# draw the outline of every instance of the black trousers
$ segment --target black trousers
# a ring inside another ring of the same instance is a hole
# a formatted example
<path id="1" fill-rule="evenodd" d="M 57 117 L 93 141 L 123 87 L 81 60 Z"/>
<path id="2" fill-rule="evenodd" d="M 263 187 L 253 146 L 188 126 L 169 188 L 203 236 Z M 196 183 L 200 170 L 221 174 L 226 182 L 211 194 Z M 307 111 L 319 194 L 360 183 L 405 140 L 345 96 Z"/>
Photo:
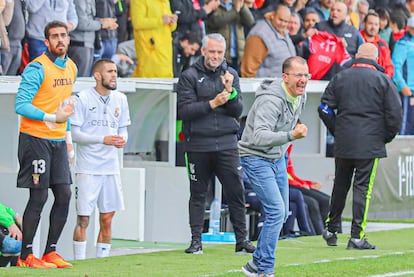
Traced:
<path id="1" fill-rule="evenodd" d="M 226 150 L 214 152 L 187 152 L 187 166 L 190 182 L 189 219 L 193 239 L 200 239 L 203 230 L 205 206 L 206 197 L 208 194 L 209 183 L 211 183 L 212 177 L 216 176 L 222 185 L 223 196 L 226 200 L 229 208 L 230 219 L 235 233 L 237 242 L 245 241 L 247 234 L 246 228 L 244 188 L 242 182 L 242 175 L 239 156 L 237 149 Z"/>
<path id="2" fill-rule="evenodd" d="M 339 231 L 339 226 L 346 201 L 347 194 L 350 188 L 352 181 L 353 183 L 353 193 L 351 237 L 361 239 L 365 236 L 365 229 L 367 220 L 369 204 L 370 200 L 379 158 L 369 159 L 349 159 L 335 158 L 335 179 L 331 199 L 330 211 L 328 216 L 327 223 L 328 230 L 331 232 L 335 232 Z"/>

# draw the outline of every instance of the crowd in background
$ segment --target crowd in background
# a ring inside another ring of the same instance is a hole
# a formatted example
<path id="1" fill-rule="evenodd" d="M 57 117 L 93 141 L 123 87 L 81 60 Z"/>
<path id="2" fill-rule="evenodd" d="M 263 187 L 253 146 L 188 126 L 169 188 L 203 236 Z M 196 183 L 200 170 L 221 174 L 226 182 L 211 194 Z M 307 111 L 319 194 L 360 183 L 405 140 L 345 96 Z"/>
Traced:
<path id="1" fill-rule="evenodd" d="M 1 75 L 16 75 L 21 73 L 26 64 L 45 50 L 43 28 L 47 22 L 58 19 L 68 23 L 71 39 L 69 55 L 78 66 L 78 77 L 90 77 L 93 62 L 100 58 L 114 59 L 120 67 L 120 77 L 179 77 L 181 72 L 190 66 L 200 54 L 202 36 L 209 33 L 220 33 L 226 38 L 227 46 L 225 55 L 227 63 L 238 71 L 242 77 L 275 77 L 281 70 L 281 61 L 290 56 L 298 55 L 307 59 L 315 80 L 328 80 L 343 67 L 344 63 L 354 56 L 358 46 L 367 41 L 377 44 L 381 53 L 379 62 L 384 68 L 387 75 L 394 77 L 394 65 L 392 59 L 396 42 L 410 35 L 408 22 L 414 10 L 414 1 L 343 0 L 339 6 L 334 0 L 167 0 L 160 1 L 139 0 L 66 0 L 62 1 L 0 0 Z M 330 45 L 337 48 L 331 53 L 322 53 L 321 45 Z"/>
<path id="2" fill-rule="evenodd" d="M 302 56 L 307 60 L 313 80 L 328 80 L 354 58 L 358 46 L 365 42 L 375 43 L 380 53 L 378 62 L 384 69 L 386 74 L 393 79 L 402 95 L 409 97 L 414 86 L 409 80 L 410 54 L 414 49 L 411 45 L 411 37 L 414 32 L 414 20 L 409 20 L 414 12 L 414 0 L 389 1 L 385 0 L 278 0 L 163 0 L 159 1 L 141 0 L 64 0 L 60 1 L 0 0 L 1 75 L 20 75 L 26 64 L 46 50 L 43 31 L 46 21 L 59 20 L 66 22 L 70 31 L 71 41 L 68 53 L 78 67 L 78 77 L 90 77 L 93 63 L 100 58 L 111 58 L 117 63 L 120 77 L 177 77 L 199 57 L 203 35 L 210 33 L 221 33 L 227 41 L 225 57 L 227 64 L 236 69 L 241 77 L 272 77 L 281 75 L 282 61 L 291 56 Z M 407 119 L 401 134 L 414 134 L 411 121 Z M 407 107 L 412 106 L 408 100 Z"/>

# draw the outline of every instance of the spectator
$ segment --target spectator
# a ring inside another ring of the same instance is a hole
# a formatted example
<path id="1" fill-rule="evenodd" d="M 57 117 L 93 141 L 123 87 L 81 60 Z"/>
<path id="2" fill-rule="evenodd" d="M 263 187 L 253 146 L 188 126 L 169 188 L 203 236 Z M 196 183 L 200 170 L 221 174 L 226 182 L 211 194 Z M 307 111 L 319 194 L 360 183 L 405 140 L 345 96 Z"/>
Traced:
<path id="1" fill-rule="evenodd" d="M 95 52 L 94 61 L 98 60 L 102 58 L 111 59 L 116 52 L 118 41 L 118 35 L 117 31 L 118 27 L 118 23 L 116 23 L 117 18 L 115 12 L 115 0 L 95 0 L 96 10 L 96 16 L 102 24 L 102 28 L 95 34 L 101 37 L 97 39 L 101 41 L 100 49 L 99 46 L 95 48 Z M 104 27 L 104 21 L 107 21 L 108 24 Z M 112 20 L 108 19 L 112 17 Z"/>
<path id="2" fill-rule="evenodd" d="M 307 128 L 304 124 L 298 123 L 298 120 L 306 101 L 305 89 L 309 78 L 307 63 L 303 58 L 295 56 L 285 60 L 282 67 L 283 72 L 282 79 L 264 81 L 257 90 L 255 100 L 248 114 L 245 128 L 239 146 L 242 166 L 248 176 L 253 188 L 263 205 L 265 214 L 265 221 L 252 260 L 242 267 L 243 273 L 247 276 L 254 276 L 263 274 L 263 276 L 274 276 L 275 258 L 277 243 L 283 224 L 287 219 L 289 210 L 288 181 L 286 168 L 285 153 L 288 145 L 294 140 L 305 137 L 307 133 Z"/>
<path id="3" fill-rule="evenodd" d="M 399 40 L 405 35 L 406 31 L 407 23 L 407 19 L 400 14 L 402 13 L 395 12 L 390 14 L 390 28 L 391 28 L 394 41 L 398 41 Z"/>
<path id="4" fill-rule="evenodd" d="M 389 25 L 390 21 L 390 16 L 388 10 L 380 7 L 381 8 L 376 8 L 375 10 L 378 14 L 380 19 L 379 34 L 382 39 L 387 43 L 390 49 L 391 53 L 393 52 L 395 41 L 392 35 L 392 31 Z"/>
<path id="5" fill-rule="evenodd" d="M 392 55 L 392 59 L 395 69 L 395 73 L 393 79 L 401 96 L 403 112 L 402 125 L 400 132 L 400 135 L 414 135 L 414 107 L 413 103 L 414 99 L 413 95 L 414 87 L 414 79 L 412 75 L 414 72 L 414 68 L 413 64 L 414 60 L 414 17 L 411 17 L 408 21 L 408 28 L 407 32 L 395 45 L 394 51 Z"/>
<path id="6" fill-rule="evenodd" d="M 28 21 L 26 25 L 26 40 L 28 44 L 29 54 L 29 60 L 31 61 L 38 56 L 47 50 L 47 47 L 45 43 L 44 30 L 47 23 L 54 20 L 60 20 L 66 23 L 68 28 L 68 32 L 72 31 L 77 27 L 78 19 L 73 0 L 55 0 L 51 1 L 43 0 L 27 0 L 25 1 L 28 14 Z"/>
<path id="7" fill-rule="evenodd" d="M 374 184 L 374 179 L 379 159 L 387 156 L 385 144 L 393 140 L 401 125 L 401 105 L 396 88 L 391 79 L 380 71 L 381 67 L 375 62 L 378 56 L 378 50 L 376 46 L 370 43 L 366 43 L 359 47 L 355 60 L 351 67 L 340 72 L 331 79 L 322 96 L 320 105 L 318 109 L 319 115 L 330 131 L 335 137 L 335 176 L 330 209 L 323 237 L 328 246 L 337 246 L 337 233 L 339 229 L 339 224 L 345 204 L 348 192 L 352 183 L 353 189 L 351 237 L 348 242 L 347 249 L 376 249 L 375 245 L 370 244 L 365 237 L 365 229 L 367 222 L 369 202 Z"/>
<path id="8" fill-rule="evenodd" d="M 15 266 L 17 262 L 17 257 L 20 253 L 22 244 L 22 235 L 21 230 L 22 224 L 22 220 L 21 216 L 12 209 L 6 206 L 0 202 L 0 267 L 4 267 L 9 264 Z"/>
<path id="9" fill-rule="evenodd" d="M 11 56 L 11 44 L 10 39 L 7 28 L 10 25 L 13 18 L 14 8 L 14 0 L 0 0 L 0 47 L 1 45 L 0 52 L 1 56 L 0 57 L 0 75 L 7 75 L 9 68 L 11 62 L 9 56 Z M 3 61 L 4 57 L 5 59 L 7 54 L 7 60 Z M 15 51 L 13 45 L 13 53 Z M 24 28 L 24 23 L 22 27 Z"/>
<path id="10" fill-rule="evenodd" d="M 358 0 L 357 5 L 357 10 L 358 12 L 360 25 L 357 27 L 355 28 L 360 29 L 362 28 L 362 23 L 367 15 L 369 11 L 369 6 L 370 8 L 369 2 L 366 0 Z"/>
<path id="11" fill-rule="evenodd" d="M 377 63 L 385 69 L 384 73 L 392 79 L 394 72 L 394 66 L 392 62 L 390 50 L 387 43 L 380 37 L 379 33 L 379 29 L 380 21 L 379 16 L 375 11 L 370 11 L 365 18 L 363 24 L 364 28 L 360 33 L 364 41 L 371 43 L 377 47 L 379 52 Z"/>
<path id="12" fill-rule="evenodd" d="M 309 5 L 311 7 L 315 9 L 319 15 L 320 21 L 324 21 L 329 20 L 330 16 L 331 9 L 333 6 L 335 2 L 335 0 L 320 0 L 318 1 L 313 3 Z"/>
<path id="13" fill-rule="evenodd" d="M 115 2 L 115 13 L 118 25 L 117 33 L 118 37 L 117 38 L 118 44 L 131 38 L 131 36 L 129 33 L 128 26 L 130 22 L 129 19 L 129 4 L 130 0 L 113 0 L 117 2 Z"/>
<path id="14" fill-rule="evenodd" d="M 297 13 L 295 12 L 291 12 L 291 17 L 287 26 L 287 29 L 291 38 L 296 35 L 300 34 L 302 30 L 302 20 L 301 16 Z M 296 42 L 292 40 L 294 43 Z"/>
<path id="15" fill-rule="evenodd" d="M 401 2 L 397 2 L 392 4 L 391 7 L 391 14 L 398 14 L 402 17 L 403 17 L 406 22 L 410 17 L 414 15 L 414 0 L 405 0 L 405 3 Z"/>
<path id="16" fill-rule="evenodd" d="M 117 52 L 112 58 L 112 60 L 116 63 L 118 70 L 118 77 L 131 77 L 136 67 L 137 63 L 136 53 L 134 44 L 135 44 L 134 40 L 132 39 L 130 40 L 124 41 L 118 44 L 117 51 Z"/>
<path id="17" fill-rule="evenodd" d="M 138 63 L 135 71 L 132 77 L 145 77 L 149 78 L 154 77 L 173 77 L 173 65 L 172 56 L 173 58 L 172 32 L 177 28 L 177 15 L 171 13 L 169 2 L 166 0 L 156 2 L 149 0 L 132 0 L 130 8 L 132 21 L 134 32 L 135 45 Z"/>
<path id="18" fill-rule="evenodd" d="M 68 58 L 67 51 L 69 44 L 69 33 L 67 24 L 59 21 L 52 21 L 46 25 L 44 33 L 46 43 L 48 50 L 29 64 L 24 71 L 17 93 L 15 107 L 16 113 L 20 115 L 20 130 L 18 150 L 18 156 L 20 167 L 17 178 L 17 187 L 29 188 L 30 194 L 23 216 L 23 244 L 18 266 L 37 268 L 68 268 L 73 266 L 64 260 L 56 251 L 56 246 L 66 222 L 70 202 L 72 182 L 68 159 L 73 157 L 73 147 L 68 120 L 73 113 L 73 109 L 64 109 L 61 105 L 72 93 L 76 77 L 76 66 L 73 61 Z M 49 221 L 49 231 L 43 258 L 39 259 L 33 255 L 33 242 L 40 219 L 42 210 L 47 200 L 49 187 L 52 191 L 55 199 L 51 209 Z"/>
<path id="19" fill-rule="evenodd" d="M 202 250 L 201 235 L 203 228 L 203 218 L 205 206 L 206 195 L 210 181 L 214 175 L 218 177 L 223 187 L 224 196 L 229 207 L 230 217 L 236 237 L 235 253 L 252 253 L 256 249 L 247 238 L 245 212 L 246 212 L 241 170 L 239 155 L 237 149 L 237 132 L 239 128 L 238 119 L 243 109 L 238 75 L 234 69 L 228 66 L 224 58 L 224 54 L 226 47 L 226 41 L 222 35 L 216 33 L 206 35 L 203 39 L 201 49 L 203 56 L 187 70 L 182 73 L 177 85 L 177 117 L 183 121 L 182 130 L 183 130 L 190 184 L 189 216 L 192 237 L 190 246 L 185 251 L 186 253 L 201 254 Z"/>
<path id="20" fill-rule="evenodd" d="M 320 22 L 319 16 L 318 15 L 315 9 L 311 8 L 306 8 L 304 12 L 303 21 L 303 28 L 305 33 L 309 31 L 309 34 L 306 36 L 309 37 L 315 33 L 316 29 L 314 28 L 316 24 Z"/>
<path id="21" fill-rule="evenodd" d="M 346 24 L 347 9 L 345 4 L 340 2 L 336 2 L 332 7 L 329 20 L 320 22 L 317 26 L 317 29 L 321 31 L 326 31 L 339 37 L 343 39 L 344 45 L 351 57 L 354 57 L 356 52 L 358 48 L 363 42 L 358 30 L 354 27 Z"/>
<path id="22" fill-rule="evenodd" d="M 201 40 L 205 33 L 205 22 L 208 15 L 218 8 L 220 4 L 220 0 L 205 1 L 205 3 L 203 6 L 204 1 L 181 0 L 170 0 L 171 9 L 178 17 L 177 28 L 174 34 L 180 37 L 188 33 L 197 33 Z"/>
<path id="23" fill-rule="evenodd" d="M 91 76 L 94 57 L 94 49 L 95 33 L 101 29 L 116 30 L 117 26 L 116 19 L 111 17 L 105 18 L 100 18 L 96 19 L 96 15 L 95 0 L 74 0 L 74 4 L 76 8 L 76 12 L 78 16 L 79 22 L 77 28 L 70 33 L 71 40 L 68 52 L 69 57 L 74 61 L 78 68 L 78 77 L 87 77 Z"/>
<path id="24" fill-rule="evenodd" d="M 225 0 L 218 8 L 208 16 L 206 27 L 206 33 L 220 33 L 225 37 L 227 47 L 225 53 L 225 57 L 228 64 L 235 69 L 239 75 L 240 69 L 240 63 L 244 55 L 245 41 L 245 37 L 244 28 L 251 28 L 255 22 L 253 16 L 248 7 L 244 4 L 244 0 Z"/>
<path id="25" fill-rule="evenodd" d="M 296 0 L 293 7 L 294 8 L 293 11 L 294 12 L 298 13 L 301 16 L 302 20 L 304 16 L 304 12 L 306 8 L 308 1 L 309 0 Z"/>
<path id="26" fill-rule="evenodd" d="M 316 32 L 316 29 L 311 29 L 308 33 L 304 33 L 304 32 L 302 28 L 302 20 L 301 16 L 297 13 L 296 12 L 292 12 L 290 21 L 289 22 L 287 26 L 287 30 L 289 31 L 289 35 L 295 47 L 296 54 L 299 56 L 303 56 L 302 46 L 302 42 L 308 35 L 310 33 Z"/>
<path id="27" fill-rule="evenodd" d="M 127 126 L 131 124 L 127 99 L 125 95 L 117 91 L 117 70 L 116 65 L 112 60 L 102 59 L 94 63 L 93 74 L 96 83 L 95 87 L 81 91 L 77 95 L 78 99 L 75 108 L 75 114 L 71 119 L 73 139 L 77 144 L 77 156 L 74 169 L 76 176 L 76 197 L 77 221 L 74 233 L 74 259 L 85 259 L 86 253 L 86 233 L 90 217 L 97 205 L 99 210 L 99 223 L 100 227 L 96 245 L 96 258 L 108 257 L 111 249 L 112 229 L 112 220 L 116 211 L 124 209 L 118 152 L 119 149 L 125 146 L 128 137 Z M 89 124 L 94 121 L 99 122 L 112 122 L 104 126 Z M 96 112 L 90 114 L 89 109 L 92 105 L 96 108 Z"/>
<path id="28" fill-rule="evenodd" d="M 296 55 L 294 46 L 288 34 L 287 27 L 291 14 L 290 9 L 283 5 L 279 5 L 272 13 L 267 15 L 265 19 L 259 20 L 250 31 L 246 42 L 245 51 L 241 65 L 241 73 L 243 77 L 255 77 L 259 78 L 277 76 L 281 74 L 283 61 L 287 58 Z"/>
<path id="29" fill-rule="evenodd" d="M 354 0 L 346 0 L 342 2 L 344 2 L 346 6 L 348 11 L 348 15 L 347 16 L 346 21 L 349 25 L 353 26 L 357 29 L 359 29 L 361 24 L 359 23 L 361 23 L 359 14 L 353 10 L 354 8 Z"/>
<path id="30" fill-rule="evenodd" d="M 201 41 L 199 38 L 198 34 L 194 33 L 189 33 L 181 37 L 176 36 L 174 39 L 173 52 L 173 65 L 174 77 L 179 78 L 184 70 L 189 69 L 191 57 L 195 56 L 199 50 L 201 46 Z"/>
<path id="31" fill-rule="evenodd" d="M 303 10 L 304 16 L 304 23 L 299 26 L 302 26 L 298 31 L 298 20 L 300 25 L 302 19 L 299 15 L 295 15 L 295 13 L 292 13 L 290 24 L 288 24 L 289 34 L 293 43 L 294 43 L 296 52 L 298 56 L 304 56 L 303 49 L 303 41 L 310 37 L 314 35 L 318 31 L 313 27 L 319 22 L 319 18 L 316 12 L 313 8 L 306 8 Z M 293 26 L 296 27 L 292 29 Z M 291 25 L 292 27 L 289 27 Z"/>

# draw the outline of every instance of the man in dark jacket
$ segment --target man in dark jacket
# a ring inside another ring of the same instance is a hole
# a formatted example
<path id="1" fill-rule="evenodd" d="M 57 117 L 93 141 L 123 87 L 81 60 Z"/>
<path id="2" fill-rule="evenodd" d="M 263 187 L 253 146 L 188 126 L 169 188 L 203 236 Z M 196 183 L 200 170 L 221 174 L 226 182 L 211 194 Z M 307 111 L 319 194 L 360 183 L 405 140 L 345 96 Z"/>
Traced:
<path id="1" fill-rule="evenodd" d="M 337 234 L 348 191 L 353 179 L 353 215 L 351 231 L 351 237 L 348 242 L 347 249 L 376 249 L 376 245 L 372 245 L 365 239 L 365 229 L 367 221 L 368 209 L 379 159 L 387 156 L 385 144 L 391 141 L 396 135 L 400 129 L 402 118 L 401 102 L 396 88 L 390 79 L 383 72 L 383 68 L 376 63 L 378 56 L 378 50 L 376 46 L 370 43 L 364 43 L 358 50 L 356 57 L 350 68 L 340 72 L 332 78 L 323 95 L 319 109 L 319 115 L 335 138 L 335 176 L 330 209 L 323 237 L 329 246 L 337 246 Z"/>
<path id="2" fill-rule="evenodd" d="M 229 207 L 230 217 L 236 237 L 236 252 L 243 252 L 254 253 L 255 247 L 246 239 L 247 233 L 246 228 L 244 191 L 241 179 L 242 175 L 239 156 L 237 148 L 237 132 L 239 128 L 238 120 L 243 108 L 238 75 L 234 69 L 228 66 L 224 60 L 224 55 L 226 47 L 226 42 L 223 36 L 215 32 L 204 37 L 202 43 L 202 57 L 187 70 L 183 72 L 177 84 L 178 102 L 177 112 L 179 117 L 183 122 L 183 132 L 190 186 L 189 214 L 192 239 L 190 247 L 185 250 L 186 253 L 202 254 L 201 238 L 204 222 L 205 201 L 209 183 L 213 176 L 217 176 L 223 187 L 223 192 Z"/>
<path id="3" fill-rule="evenodd" d="M 173 71 L 174 77 L 179 78 L 182 72 L 190 66 L 191 58 L 194 57 L 199 50 L 201 46 L 201 40 L 198 34 L 193 32 L 194 33 L 187 33 L 183 35 L 178 35 L 174 37 L 173 42 Z"/>

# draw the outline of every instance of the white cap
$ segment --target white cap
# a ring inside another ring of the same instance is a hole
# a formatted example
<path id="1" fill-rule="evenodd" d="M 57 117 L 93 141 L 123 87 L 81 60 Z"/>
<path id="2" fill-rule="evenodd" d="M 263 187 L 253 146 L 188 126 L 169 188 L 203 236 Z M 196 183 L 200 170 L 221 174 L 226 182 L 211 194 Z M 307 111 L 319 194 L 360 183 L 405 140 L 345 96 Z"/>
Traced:
<path id="1" fill-rule="evenodd" d="M 414 27 L 414 16 L 413 16 L 409 18 L 407 24 L 408 27 Z"/>

